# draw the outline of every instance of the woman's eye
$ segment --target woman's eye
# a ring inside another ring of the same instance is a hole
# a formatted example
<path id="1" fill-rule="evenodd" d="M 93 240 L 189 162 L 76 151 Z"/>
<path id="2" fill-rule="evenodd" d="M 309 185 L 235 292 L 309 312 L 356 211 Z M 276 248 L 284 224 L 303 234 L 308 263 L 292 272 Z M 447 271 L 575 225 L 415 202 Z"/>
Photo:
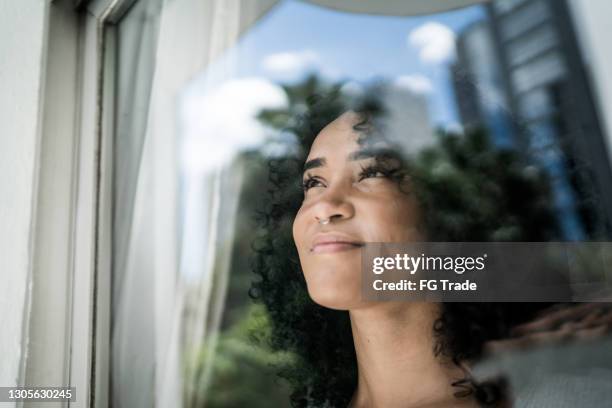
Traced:
<path id="1" fill-rule="evenodd" d="M 323 186 L 322 182 L 318 179 L 314 177 L 311 177 L 303 181 L 302 186 L 304 191 L 306 191 L 310 189 L 311 188 L 316 187 Z"/>
<path id="2" fill-rule="evenodd" d="M 388 173 L 381 170 L 382 169 L 374 168 L 363 168 L 359 175 L 359 181 L 369 178 L 381 178 L 388 177 Z"/>

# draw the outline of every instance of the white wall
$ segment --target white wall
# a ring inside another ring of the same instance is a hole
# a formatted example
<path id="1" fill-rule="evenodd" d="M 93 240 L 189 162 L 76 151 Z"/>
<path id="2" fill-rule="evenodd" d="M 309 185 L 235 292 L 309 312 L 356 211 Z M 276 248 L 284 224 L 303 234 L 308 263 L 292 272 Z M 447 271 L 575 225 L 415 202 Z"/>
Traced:
<path id="1" fill-rule="evenodd" d="M 31 268 L 31 232 L 33 223 L 33 207 L 36 181 L 37 149 L 39 134 L 39 118 L 43 71 L 42 62 L 45 58 L 45 34 L 49 1 L 38 0 L 0 1 L 0 243 L 0 385 L 7 386 L 17 384 L 20 369 L 21 351 L 24 346 L 24 315 L 28 312 L 29 272 Z"/>

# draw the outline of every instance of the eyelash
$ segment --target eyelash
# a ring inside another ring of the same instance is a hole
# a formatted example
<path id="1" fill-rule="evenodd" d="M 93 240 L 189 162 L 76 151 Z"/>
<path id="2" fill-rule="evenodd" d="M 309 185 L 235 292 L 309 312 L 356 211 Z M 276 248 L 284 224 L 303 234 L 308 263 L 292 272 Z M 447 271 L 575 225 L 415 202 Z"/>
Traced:
<path id="1" fill-rule="evenodd" d="M 382 174 L 383 179 L 392 176 L 393 170 L 386 169 L 381 166 L 376 164 L 366 166 L 361 166 L 361 171 L 359 174 L 359 181 L 360 181 L 366 178 L 370 178 L 369 176 L 377 177 L 376 174 L 378 173 Z"/>
<path id="2" fill-rule="evenodd" d="M 396 171 L 392 170 L 386 169 L 376 164 L 371 164 L 373 165 L 361 166 L 361 170 L 358 176 L 358 181 L 373 177 L 376 178 L 378 173 L 382 174 L 382 176 L 377 176 L 380 178 L 388 178 Z M 315 176 L 307 175 L 307 177 L 302 183 L 302 188 L 304 192 L 316 186 L 312 184 L 315 182 L 321 182 L 319 178 Z"/>
<path id="3" fill-rule="evenodd" d="M 312 185 L 313 182 L 320 182 L 319 178 L 309 175 L 307 175 L 307 177 L 302 183 L 302 188 L 304 192 L 308 191 L 311 188 L 316 186 Z"/>

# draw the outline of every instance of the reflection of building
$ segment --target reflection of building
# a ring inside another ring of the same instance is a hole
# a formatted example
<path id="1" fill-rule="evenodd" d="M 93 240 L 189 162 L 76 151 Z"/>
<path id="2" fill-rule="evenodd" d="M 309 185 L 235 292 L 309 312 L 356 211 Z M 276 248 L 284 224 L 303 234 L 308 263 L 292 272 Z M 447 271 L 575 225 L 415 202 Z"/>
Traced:
<path id="1" fill-rule="evenodd" d="M 426 95 L 414 91 L 402 86 L 389 86 L 385 91 L 385 104 L 386 108 L 385 123 L 386 133 L 395 140 L 400 141 L 408 154 L 413 154 L 419 151 L 423 148 L 432 145 L 435 141 L 434 134 L 430 122 Z"/>
<path id="2" fill-rule="evenodd" d="M 495 134 L 500 128 L 492 125 L 486 106 L 490 104 L 479 89 L 496 88 L 502 96 L 500 106 L 505 105 L 515 120 L 508 124 L 516 135 L 514 144 L 525 151 L 531 159 L 546 169 L 552 179 L 555 202 L 565 238 L 582 239 L 586 234 L 607 233 L 612 215 L 612 176 L 601 129 L 568 8 L 565 0 L 494 0 L 488 7 L 490 20 L 472 26 L 460 35 L 458 42 L 458 61 L 454 69 L 456 87 L 460 105 L 468 101 L 461 118 L 468 124 L 484 125 Z M 469 81 L 462 81 L 458 73 L 468 75 Z"/>
<path id="3" fill-rule="evenodd" d="M 457 60 L 452 67 L 452 75 L 456 96 L 458 100 L 458 107 L 463 126 L 467 129 L 475 127 L 485 127 L 491 130 L 492 140 L 497 146 L 504 146 L 513 145 L 507 97 L 504 89 L 502 72 L 490 27 L 486 20 L 481 20 L 467 27 L 457 39 Z"/>

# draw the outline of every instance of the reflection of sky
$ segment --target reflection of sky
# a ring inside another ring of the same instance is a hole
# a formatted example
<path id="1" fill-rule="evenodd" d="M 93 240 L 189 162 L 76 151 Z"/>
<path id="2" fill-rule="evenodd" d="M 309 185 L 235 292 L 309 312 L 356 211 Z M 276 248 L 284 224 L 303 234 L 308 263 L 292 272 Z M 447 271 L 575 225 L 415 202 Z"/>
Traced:
<path id="1" fill-rule="evenodd" d="M 433 122 L 446 124 L 458 122 L 453 93 L 449 80 L 449 74 L 446 62 L 437 63 L 425 62 L 420 56 L 421 49 L 409 41 L 411 33 L 429 23 L 436 22 L 456 32 L 485 16 L 484 9 L 479 5 L 455 11 L 425 16 L 391 17 L 345 13 L 295 1 L 286 1 L 273 9 L 243 36 L 236 47 L 227 53 L 223 59 L 230 59 L 238 77 L 260 76 L 276 80 L 288 80 L 287 73 L 282 73 L 279 64 L 295 71 L 306 72 L 313 68 L 330 79 L 355 79 L 361 81 L 382 77 L 393 78 L 406 75 L 411 76 L 416 75 L 427 78 L 432 84 L 434 91 L 430 99 L 430 108 Z M 285 54 L 285 59 L 277 58 L 276 70 L 271 70 L 270 56 Z M 437 44 L 434 32 L 427 35 L 433 48 L 444 44 Z M 214 76 L 215 69 L 214 63 L 208 74 Z"/>
<path id="2" fill-rule="evenodd" d="M 407 17 L 390 17 L 343 13 L 295 1 L 285 1 L 273 9 L 243 35 L 235 46 L 220 57 L 186 88 L 181 101 L 182 164 L 186 171 L 182 177 L 183 227 L 182 275 L 189 280 L 196 279 L 205 273 L 208 253 L 204 250 L 212 221 L 209 212 L 211 190 L 205 174 L 223 163 L 228 163 L 235 153 L 244 148 L 257 146 L 267 134 L 253 116 L 263 107 L 281 107 L 287 104 L 286 94 L 274 83 L 295 81 L 313 70 L 331 81 L 348 80 L 366 81 L 384 77 L 413 92 L 427 95 L 430 120 L 439 125 L 451 125 L 459 123 L 448 66 L 454 55 L 454 34 L 469 24 L 484 17 L 483 7 L 475 6 L 456 11 L 429 16 Z"/>

